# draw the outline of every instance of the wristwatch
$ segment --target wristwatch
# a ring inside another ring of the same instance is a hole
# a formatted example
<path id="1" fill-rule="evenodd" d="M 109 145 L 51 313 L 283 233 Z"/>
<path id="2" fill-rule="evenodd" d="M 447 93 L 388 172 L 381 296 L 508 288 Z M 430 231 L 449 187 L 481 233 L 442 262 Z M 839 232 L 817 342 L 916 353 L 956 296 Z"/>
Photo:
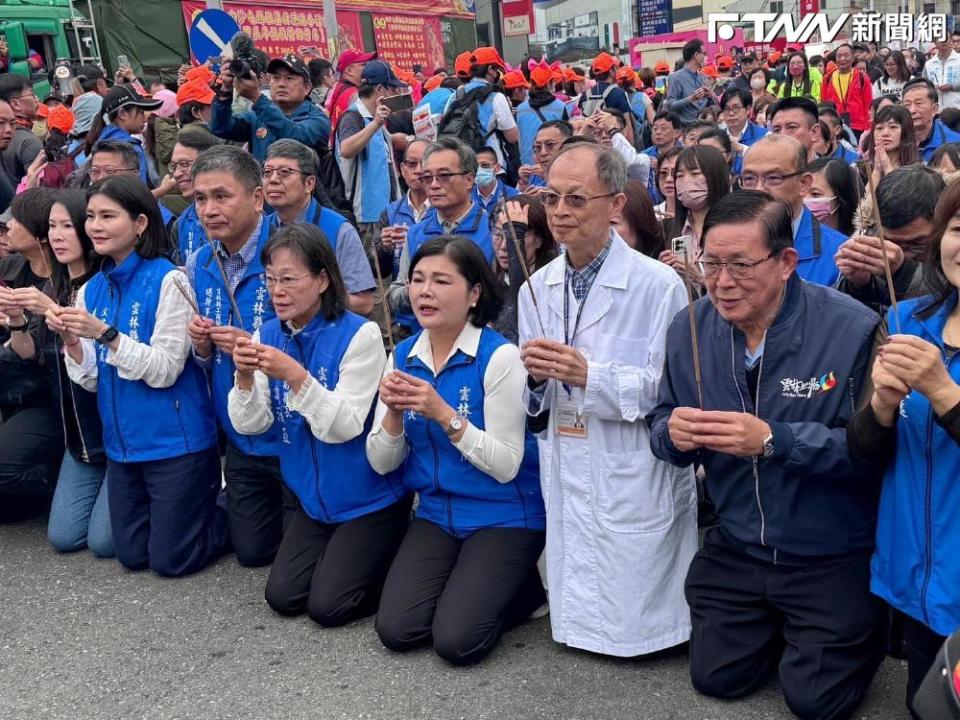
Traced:
<path id="1" fill-rule="evenodd" d="M 463 420 L 459 413 L 456 413 L 450 420 L 447 427 L 444 430 L 445 434 L 450 437 L 460 431 L 464 426 Z"/>
<path id="2" fill-rule="evenodd" d="M 762 457 L 769 458 L 773 456 L 774 452 L 774 439 L 772 431 L 763 441 L 762 446 Z"/>
<path id="3" fill-rule="evenodd" d="M 110 325 L 95 341 L 101 345 L 105 345 L 111 342 L 119 335 L 119 331 L 114 327 Z"/>

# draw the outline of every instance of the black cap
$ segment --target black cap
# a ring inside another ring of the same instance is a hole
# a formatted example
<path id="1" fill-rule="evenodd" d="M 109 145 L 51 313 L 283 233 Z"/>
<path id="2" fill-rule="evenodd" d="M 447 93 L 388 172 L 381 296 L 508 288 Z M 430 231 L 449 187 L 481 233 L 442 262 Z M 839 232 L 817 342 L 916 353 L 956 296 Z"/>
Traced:
<path id="1" fill-rule="evenodd" d="M 389 64 L 381 60 L 370 60 L 364 67 L 361 77 L 361 82 L 366 85 L 392 87 L 408 87 L 395 74 Z"/>
<path id="2" fill-rule="evenodd" d="M 307 83 L 310 84 L 310 74 L 308 69 L 301 58 L 297 54 L 289 53 L 280 58 L 272 59 L 267 68 L 267 73 L 274 73 L 281 69 L 285 69 L 304 78 Z"/>
<path id="3" fill-rule="evenodd" d="M 757 62 L 757 56 L 753 51 L 744 53 L 740 59 L 741 63 L 745 61 L 750 61 Z"/>
<path id="4" fill-rule="evenodd" d="M 112 87 L 104 97 L 102 107 L 102 113 L 110 115 L 126 107 L 138 107 L 147 110 L 155 110 L 163 106 L 163 101 L 140 95 L 130 84 L 121 84 Z"/>

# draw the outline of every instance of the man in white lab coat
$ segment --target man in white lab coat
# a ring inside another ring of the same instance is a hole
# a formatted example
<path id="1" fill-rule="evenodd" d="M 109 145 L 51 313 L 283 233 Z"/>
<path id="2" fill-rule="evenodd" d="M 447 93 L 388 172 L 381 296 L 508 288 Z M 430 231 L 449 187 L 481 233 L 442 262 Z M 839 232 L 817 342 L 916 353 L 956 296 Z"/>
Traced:
<path id="1" fill-rule="evenodd" d="M 632 250 L 609 225 L 625 205 L 626 165 L 611 148 L 579 143 L 562 151 L 551 166 L 547 186 L 541 193 L 555 239 L 566 246 L 566 253 L 536 273 L 520 292 L 519 325 L 523 357 L 530 376 L 525 401 L 532 416 L 549 411 L 548 428 L 540 435 L 541 483 L 547 510 L 547 574 L 553 638 L 570 646 L 614 656 L 637 656 L 677 645 L 689 639 L 690 618 L 683 591 L 684 576 L 697 548 L 694 478 L 692 470 L 672 467 L 652 456 L 644 415 L 655 406 L 665 353 L 665 335 L 673 317 L 686 305 L 683 284 L 672 269 Z"/>

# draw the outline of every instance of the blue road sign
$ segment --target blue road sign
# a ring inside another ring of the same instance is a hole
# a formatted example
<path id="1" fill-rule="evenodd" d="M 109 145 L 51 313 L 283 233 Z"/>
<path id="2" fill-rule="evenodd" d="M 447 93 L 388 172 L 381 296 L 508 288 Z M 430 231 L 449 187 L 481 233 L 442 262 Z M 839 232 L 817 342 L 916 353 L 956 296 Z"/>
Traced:
<path id="1" fill-rule="evenodd" d="M 191 26 L 189 34 L 189 41 L 191 52 L 199 63 L 205 62 L 209 57 L 222 55 L 229 46 L 231 38 L 239 32 L 240 28 L 236 21 L 226 12 L 218 9 L 207 9 L 197 15 Z"/>

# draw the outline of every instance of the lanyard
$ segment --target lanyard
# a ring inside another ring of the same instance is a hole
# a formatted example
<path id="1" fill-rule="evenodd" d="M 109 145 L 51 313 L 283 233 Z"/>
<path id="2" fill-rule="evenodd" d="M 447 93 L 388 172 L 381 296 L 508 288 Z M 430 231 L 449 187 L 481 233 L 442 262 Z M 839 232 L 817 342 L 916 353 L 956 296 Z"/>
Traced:
<path id="1" fill-rule="evenodd" d="M 579 304 L 576 316 L 572 335 L 569 334 L 569 296 L 572 291 L 572 273 L 569 269 L 565 272 L 564 295 L 564 345 L 572 347 L 577 334 L 583 310 L 589 297 L 590 292 L 597 279 L 595 278 L 583 299 Z M 572 395 L 572 388 L 566 384 L 561 384 L 569 397 Z"/>

